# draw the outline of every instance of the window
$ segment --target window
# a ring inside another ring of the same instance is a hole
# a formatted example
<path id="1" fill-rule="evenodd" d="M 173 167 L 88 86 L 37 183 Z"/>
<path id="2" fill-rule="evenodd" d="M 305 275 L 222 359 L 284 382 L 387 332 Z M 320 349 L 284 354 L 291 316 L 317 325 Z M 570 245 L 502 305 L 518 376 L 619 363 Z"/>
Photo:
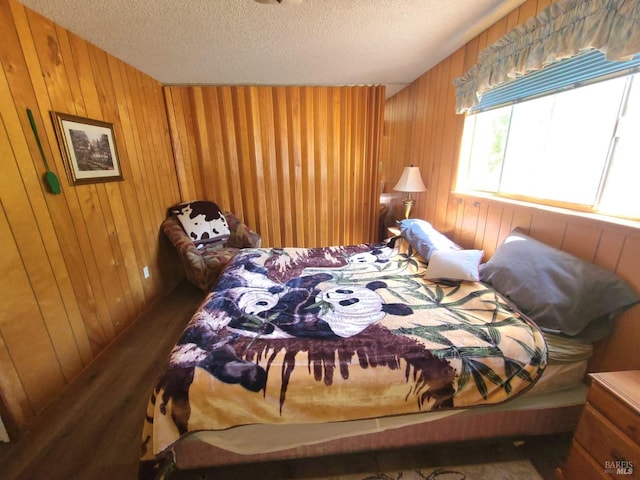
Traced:
<path id="1" fill-rule="evenodd" d="M 480 104 L 466 117 L 458 178 L 458 191 L 489 193 L 544 204 L 640 220 L 640 75 L 627 68 L 616 76 L 576 81 L 569 74 L 570 81 L 560 86 L 546 79 L 552 91 L 537 90 L 531 93 L 530 83 L 523 88 L 516 85 L 514 94 L 497 93 L 501 100 L 483 98 Z M 534 84 L 544 86 L 546 78 L 542 75 Z"/>

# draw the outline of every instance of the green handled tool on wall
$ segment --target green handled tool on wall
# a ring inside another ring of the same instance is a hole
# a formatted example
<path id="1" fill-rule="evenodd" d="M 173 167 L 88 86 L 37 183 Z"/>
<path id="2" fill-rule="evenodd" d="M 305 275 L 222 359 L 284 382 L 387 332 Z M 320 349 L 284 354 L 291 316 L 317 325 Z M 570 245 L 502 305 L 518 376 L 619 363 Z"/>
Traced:
<path id="1" fill-rule="evenodd" d="M 33 116 L 31 110 L 27 107 L 27 115 L 28 115 L 32 130 L 33 130 L 40 153 L 46 169 L 44 176 L 44 179 L 49 188 L 50 192 L 54 194 L 61 194 L 61 188 L 59 180 L 55 173 L 50 170 L 42 147 Z"/>

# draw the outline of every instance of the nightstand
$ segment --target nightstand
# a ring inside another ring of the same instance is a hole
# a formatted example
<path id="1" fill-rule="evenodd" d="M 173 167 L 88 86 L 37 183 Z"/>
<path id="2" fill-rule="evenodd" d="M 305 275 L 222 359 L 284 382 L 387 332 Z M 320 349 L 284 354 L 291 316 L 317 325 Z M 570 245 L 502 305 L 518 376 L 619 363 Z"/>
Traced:
<path id="1" fill-rule="evenodd" d="M 594 373 L 590 375 L 591 383 L 587 397 L 587 402 L 581 415 L 565 465 L 556 472 L 558 478 L 564 480 L 581 480 L 622 478 L 640 478 L 640 371 Z"/>

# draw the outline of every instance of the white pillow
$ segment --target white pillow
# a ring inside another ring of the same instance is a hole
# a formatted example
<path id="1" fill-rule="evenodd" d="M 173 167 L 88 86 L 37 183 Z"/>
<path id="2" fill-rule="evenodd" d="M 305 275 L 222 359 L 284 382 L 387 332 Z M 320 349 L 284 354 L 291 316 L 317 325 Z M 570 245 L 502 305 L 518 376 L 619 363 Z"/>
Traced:
<path id="1" fill-rule="evenodd" d="M 481 250 L 436 250 L 431 255 L 424 277 L 430 280 L 443 279 L 456 280 L 479 281 L 479 265 L 482 259 L 484 252 Z"/>

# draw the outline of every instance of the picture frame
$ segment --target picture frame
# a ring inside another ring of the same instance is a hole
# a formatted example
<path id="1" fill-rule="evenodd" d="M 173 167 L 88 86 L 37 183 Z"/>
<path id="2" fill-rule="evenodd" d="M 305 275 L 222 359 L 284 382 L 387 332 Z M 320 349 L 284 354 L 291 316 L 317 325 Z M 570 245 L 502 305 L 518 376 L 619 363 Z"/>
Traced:
<path id="1" fill-rule="evenodd" d="M 51 113 L 63 158 L 66 172 L 71 185 L 77 185 L 111 181 L 118 181 L 123 179 L 115 138 L 113 124 L 106 122 L 54 111 Z"/>

